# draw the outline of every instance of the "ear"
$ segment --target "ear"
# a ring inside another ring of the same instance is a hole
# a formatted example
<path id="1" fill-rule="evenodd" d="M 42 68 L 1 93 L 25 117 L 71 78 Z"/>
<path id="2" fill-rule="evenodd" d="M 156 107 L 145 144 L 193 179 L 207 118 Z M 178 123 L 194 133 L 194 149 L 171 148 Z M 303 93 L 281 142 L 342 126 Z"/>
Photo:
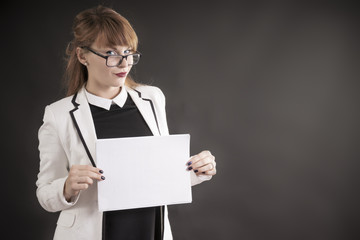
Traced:
<path id="1" fill-rule="evenodd" d="M 76 54 L 78 59 L 80 63 L 86 66 L 88 64 L 84 53 L 82 48 L 78 47 L 76 49 Z"/>

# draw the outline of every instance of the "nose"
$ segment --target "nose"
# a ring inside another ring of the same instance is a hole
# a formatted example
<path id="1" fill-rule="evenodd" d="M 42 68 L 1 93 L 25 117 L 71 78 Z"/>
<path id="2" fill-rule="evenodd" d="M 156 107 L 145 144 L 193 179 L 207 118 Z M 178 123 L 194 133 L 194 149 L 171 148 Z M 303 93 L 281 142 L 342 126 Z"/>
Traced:
<path id="1" fill-rule="evenodd" d="M 116 67 L 120 68 L 123 68 L 128 66 L 127 58 L 125 57 L 123 57 L 121 61 L 120 60 L 120 64 Z"/>

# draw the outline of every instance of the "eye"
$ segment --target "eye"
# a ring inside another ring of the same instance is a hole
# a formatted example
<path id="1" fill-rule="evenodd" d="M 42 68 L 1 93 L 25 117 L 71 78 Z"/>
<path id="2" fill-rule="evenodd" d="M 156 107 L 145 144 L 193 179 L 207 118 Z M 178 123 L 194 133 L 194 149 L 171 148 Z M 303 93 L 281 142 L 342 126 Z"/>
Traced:
<path id="1" fill-rule="evenodd" d="M 108 55 L 117 55 L 117 53 L 115 51 L 111 50 L 110 50 L 105 53 Z"/>
<path id="2" fill-rule="evenodd" d="M 125 49 L 124 54 L 130 54 L 131 52 L 131 50 L 129 49 L 127 50 L 126 51 Z"/>

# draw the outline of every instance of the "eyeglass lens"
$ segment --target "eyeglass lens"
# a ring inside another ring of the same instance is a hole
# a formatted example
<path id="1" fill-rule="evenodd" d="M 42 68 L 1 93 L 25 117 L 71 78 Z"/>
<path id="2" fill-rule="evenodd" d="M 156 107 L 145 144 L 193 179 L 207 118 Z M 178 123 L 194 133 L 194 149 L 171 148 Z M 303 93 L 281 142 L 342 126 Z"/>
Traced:
<path id="1" fill-rule="evenodd" d="M 107 59 L 107 65 L 110 66 L 116 66 L 120 65 L 120 61 L 124 61 L 122 56 L 109 56 Z M 140 55 L 138 54 L 132 54 L 125 57 L 124 57 L 126 60 L 128 65 L 134 65 L 138 63 L 140 58 Z"/>

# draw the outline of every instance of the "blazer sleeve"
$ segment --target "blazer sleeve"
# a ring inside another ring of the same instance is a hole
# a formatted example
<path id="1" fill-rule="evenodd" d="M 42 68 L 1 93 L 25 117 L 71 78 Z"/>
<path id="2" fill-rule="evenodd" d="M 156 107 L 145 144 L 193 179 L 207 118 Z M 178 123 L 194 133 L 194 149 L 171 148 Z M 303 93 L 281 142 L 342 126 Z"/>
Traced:
<path id="1" fill-rule="evenodd" d="M 159 100 L 161 104 L 161 111 L 159 111 L 159 118 L 163 120 L 161 121 L 164 123 L 161 128 L 165 134 L 165 135 L 169 135 L 168 124 L 167 126 L 166 115 L 166 104 L 165 97 L 162 91 L 158 88 L 157 87 L 160 96 L 161 96 Z M 192 170 L 190 173 L 191 181 L 191 185 L 193 186 L 202 183 L 203 181 L 207 181 L 211 179 L 212 177 L 213 176 L 200 175 L 196 175 Z"/>
<path id="2" fill-rule="evenodd" d="M 63 210 L 72 206 L 77 202 L 79 195 L 70 202 L 67 202 L 63 194 L 64 185 L 68 175 L 68 159 L 60 139 L 55 118 L 50 106 L 46 106 L 44 116 L 43 123 L 39 130 L 38 135 L 39 141 L 40 163 L 38 178 L 36 183 L 37 187 L 36 194 L 40 205 L 46 210 L 50 212 L 54 212 Z"/>

